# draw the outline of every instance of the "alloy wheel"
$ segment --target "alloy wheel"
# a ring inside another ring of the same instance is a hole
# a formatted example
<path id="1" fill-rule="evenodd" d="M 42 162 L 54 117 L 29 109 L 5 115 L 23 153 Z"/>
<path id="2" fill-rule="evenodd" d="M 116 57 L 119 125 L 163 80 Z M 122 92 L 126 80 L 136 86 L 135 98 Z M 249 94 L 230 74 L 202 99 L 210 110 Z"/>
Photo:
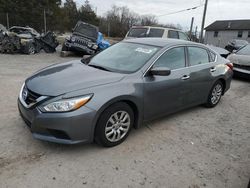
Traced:
<path id="1" fill-rule="evenodd" d="M 125 111 L 119 111 L 114 113 L 113 113 L 108 120 L 105 127 L 105 135 L 107 139 L 111 142 L 116 142 L 121 140 L 128 132 L 130 128 L 131 124 L 131 119 L 129 113 Z"/>
<path id="2" fill-rule="evenodd" d="M 211 103 L 214 105 L 218 103 L 221 97 L 222 93 L 222 91 L 223 89 L 221 84 L 217 84 L 213 89 L 211 97 Z"/>

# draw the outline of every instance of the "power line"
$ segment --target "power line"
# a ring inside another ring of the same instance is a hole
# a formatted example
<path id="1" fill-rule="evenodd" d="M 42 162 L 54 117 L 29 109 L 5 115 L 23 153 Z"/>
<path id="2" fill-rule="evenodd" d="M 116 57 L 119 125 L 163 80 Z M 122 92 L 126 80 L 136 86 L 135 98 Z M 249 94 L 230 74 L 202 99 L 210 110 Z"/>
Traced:
<path id="1" fill-rule="evenodd" d="M 203 6 L 203 4 L 198 6 L 197 6 L 185 9 L 184 9 L 177 11 L 169 13 L 156 16 L 156 17 L 160 17 L 174 14 L 187 11 L 193 10 Z"/>

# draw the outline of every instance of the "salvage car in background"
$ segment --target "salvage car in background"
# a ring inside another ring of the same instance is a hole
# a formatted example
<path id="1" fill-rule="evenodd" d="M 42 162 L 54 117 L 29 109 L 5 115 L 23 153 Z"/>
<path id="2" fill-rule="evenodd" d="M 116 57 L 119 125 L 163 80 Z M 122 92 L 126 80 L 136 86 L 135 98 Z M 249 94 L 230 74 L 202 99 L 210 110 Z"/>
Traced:
<path id="1" fill-rule="evenodd" d="M 229 54 L 232 54 L 227 50 L 216 46 L 210 45 L 206 45 L 210 47 L 208 48 L 210 48 L 222 56 L 222 57 L 227 58 Z"/>
<path id="2" fill-rule="evenodd" d="M 160 27 L 144 26 L 132 26 L 126 35 L 125 39 L 136 38 L 150 37 L 165 38 L 170 38 L 186 40 L 190 40 L 188 36 L 183 32 L 182 31 L 177 29 Z"/>
<path id="3" fill-rule="evenodd" d="M 110 47 L 96 55 L 88 62 L 77 60 L 48 67 L 36 73 L 27 79 L 23 85 L 19 94 L 18 105 L 20 113 L 35 138 L 48 141 L 69 144 L 95 141 L 100 144 L 107 147 L 118 145 L 126 139 L 132 127 L 139 127 L 143 122 L 190 107 L 197 105 L 204 104 L 208 107 L 215 107 L 219 102 L 223 94 L 229 89 L 233 73 L 229 61 L 204 45 L 182 40 L 151 38 L 140 38 L 136 39 L 125 40 Z"/>
<path id="4" fill-rule="evenodd" d="M 1 32 L 0 37 L 0 52 L 3 53 L 19 53 L 30 54 L 39 53 L 42 49 L 46 52 L 48 53 L 52 53 L 56 51 L 55 49 L 59 44 L 53 32 L 48 31 L 45 35 L 41 35 L 34 29 L 29 27 L 25 27 L 13 26 L 7 31 Z"/>
<path id="5" fill-rule="evenodd" d="M 225 49 L 229 51 L 230 52 L 232 52 L 239 49 L 244 46 L 248 44 L 248 41 L 244 40 L 234 39 L 229 41 L 227 46 L 225 46 Z"/>
<path id="6" fill-rule="evenodd" d="M 244 77 L 250 79 L 250 44 L 248 44 L 240 49 L 236 52 L 228 56 L 228 58 L 233 65 L 234 65 L 234 69 L 233 69 L 236 76 L 239 76 Z"/>
<path id="7" fill-rule="evenodd" d="M 86 55 L 92 55 L 100 51 L 109 47 L 110 43 L 109 42 L 104 40 L 103 37 L 102 33 L 100 33 L 98 27 L 95 26 L 81 21 L 78 21 L 78 22 L 75 27 L 72 31 L 72 35 L 70 37 L 66 38 L 62 48 L 62 51 L 69 51 L 80 52 Z"/>

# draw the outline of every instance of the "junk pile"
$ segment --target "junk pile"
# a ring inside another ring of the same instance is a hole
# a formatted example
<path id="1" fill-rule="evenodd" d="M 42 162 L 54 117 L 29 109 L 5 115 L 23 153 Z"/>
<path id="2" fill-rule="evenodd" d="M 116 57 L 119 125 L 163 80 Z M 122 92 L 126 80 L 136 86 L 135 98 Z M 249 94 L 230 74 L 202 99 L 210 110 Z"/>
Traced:
<path id="1" fill-rule="evenodd" d="M 38 53 L 42 50 L 43 50 L 47 53 L 52 53 L 56 51 L 56 48 L 59 44 L 54 33 L 49 31 L 45 34 L 40 35 L 37 31 L 32 28 L 28 27 L 24 27 L 14 26 L 12 27 L 8 30 L 1 25 L 0 28 L 0 53 L 9 53 L 11 54 L 16 53 L 33 54 Z"/>

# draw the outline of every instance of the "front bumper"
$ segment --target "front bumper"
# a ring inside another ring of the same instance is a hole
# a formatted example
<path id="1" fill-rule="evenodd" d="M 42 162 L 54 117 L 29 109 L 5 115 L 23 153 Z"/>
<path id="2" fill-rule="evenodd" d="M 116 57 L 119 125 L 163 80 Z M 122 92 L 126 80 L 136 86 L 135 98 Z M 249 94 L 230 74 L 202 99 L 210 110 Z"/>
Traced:
<path id="1" fill-rule="evenodd" d="M 234 70 L 234 75 L 237 76 L 245 78 L 250 79 L 250 70 L 243 69 L 234 67 L 233 72 Z"/>
<path id="2" fill-rule="evenodd" d="M 88 55 L 92 55 L 95 54 L 96 51 L 87 47 L 87 46 L 82 44 L 69 42 L 70 41 L 65 41 L 65 46 L 68 47 L 70 51 L 77 51 L 82 52 Z"/>
<path id="3" fill-rule="evenodd" d="M 47 141 L 66 144 L 89 143 L 93 141 L 94 131 L 94 120 L 96 112 L 84 106 L 75 111 L 71 112 L 61 113 L 44 113 L 40 111 L 37 107 L 31 108 L 25 108 L 18 98 L 18 108 L 21 116 L 25 122 L 28 126 L 32 133 L 34 138 Z"/>

